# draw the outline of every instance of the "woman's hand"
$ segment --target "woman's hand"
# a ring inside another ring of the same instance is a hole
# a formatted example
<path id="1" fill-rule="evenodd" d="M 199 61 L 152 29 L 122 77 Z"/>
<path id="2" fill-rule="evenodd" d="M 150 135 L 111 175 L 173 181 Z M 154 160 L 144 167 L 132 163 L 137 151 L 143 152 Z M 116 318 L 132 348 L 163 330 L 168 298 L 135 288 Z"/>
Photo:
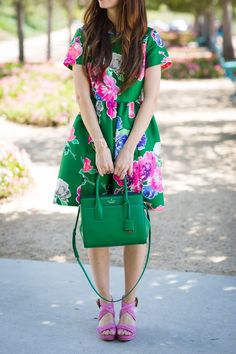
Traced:
<path id="1" fill-rule="evenodd" d="M 111 152 L 108 146 L 104 147 L 100 147 L 99 149 L 96 149 L 96 165 L 99 173 L 102 177 L 105 174 L 109 173 L 113 173 L 114 169 L 114 167 Z"/>
<path id="2" fill-rule="evenodd" d="M 127 173 L 130 175 L 132 175 L 133 171 L 133 157 L 134 153 L 130 150 L 129 150 L 124 147 L 123 147 L 116 158 L 114 164 L 115 165 L 114 174 L 118 175 L 121 179 L 125 179 L 124 178 Z"/>

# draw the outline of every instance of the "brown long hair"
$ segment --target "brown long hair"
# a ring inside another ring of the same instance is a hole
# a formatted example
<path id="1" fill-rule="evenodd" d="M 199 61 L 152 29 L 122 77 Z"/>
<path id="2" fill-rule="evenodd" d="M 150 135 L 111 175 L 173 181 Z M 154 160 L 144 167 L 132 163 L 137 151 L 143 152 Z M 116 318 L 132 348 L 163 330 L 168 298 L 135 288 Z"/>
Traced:
<path id="1" fill-rule="evenodd" d="M 91 0 L 84 14 L 84 49 L 83 64 L 85 65 L 89 61 L 98 76 L 99 80 L 102 80 L 102 75 L 104 71 L 110 64 L 112 57 L 112 50 L 108 31 L 113 31 L 116 35 L 112 38 L 112 41 L 121 40 L 122 52 L 122 57 L 120 67 L 120 71 L 123 75 L 124 79 L 120 90 L 120 94 L 136 80 L 141 70 L 143 61 L 142 40 L 147 30 L 147 17 L 145 5 L 145 0 L 119 0 L 117 11 L 117 15 L 116 28 L 111 20 L 107 17 L 107 9 L 104 9 L 99 6 L 98 0 Z"/>

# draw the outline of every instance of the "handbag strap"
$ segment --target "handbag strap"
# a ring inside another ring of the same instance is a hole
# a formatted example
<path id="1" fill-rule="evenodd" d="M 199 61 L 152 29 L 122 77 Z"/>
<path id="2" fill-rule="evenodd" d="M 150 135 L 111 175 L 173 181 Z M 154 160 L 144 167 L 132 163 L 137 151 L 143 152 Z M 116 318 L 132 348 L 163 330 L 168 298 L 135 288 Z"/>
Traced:
<path id="1" fill-rule="evenodd" d="M 105 300 L 109 302 L 117 302 L 122 300 L 130 294 L 130 293 L 137 285 L 141 279 L 143 275 L 147 265 L 150 253 L 151 239 L 151 223 L 148 208 L 144 202 L 144 204 L 147 212 L 147 216 L 149 220 L 150 224 L 148 242 L 148 248 L 146 256 L 146 258 L 142 273 L 141 274 L 136 283 L 130 291 L 125 294 L 122 298 L 115 300 L 109 300 L 102 296 L 97 290 L 90 279 L 80 259 L 76 244 L 76 231 L 80 210 L 80 206 L 79 204 L 75 225 L 73 231 L 72 243 L 74 254 L 85 275 L 87 278 L 91 286 L 97 294 L 100 297 Z"/>

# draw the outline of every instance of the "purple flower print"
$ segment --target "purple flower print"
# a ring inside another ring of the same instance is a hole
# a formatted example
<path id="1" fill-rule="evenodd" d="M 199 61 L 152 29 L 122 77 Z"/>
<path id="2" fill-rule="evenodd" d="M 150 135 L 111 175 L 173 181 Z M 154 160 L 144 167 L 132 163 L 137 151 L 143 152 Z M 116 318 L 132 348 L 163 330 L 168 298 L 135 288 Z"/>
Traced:
<path id="1" fill-rule="evenodd" d="M 140 150 L 144 149 L 147 141 L 146 134 L 143 134 L 143 135 L 140 140 L 138 144 L 137 145 L 138 150 Z"/>
<path id="2" fill-rule="evenodd" d="M 120 135 L 116 135 L 115 140 L 115 158 L 116 158 L 118 154 L 124 145 L 128 137 L 128 135 L 126 134 L 118 134 Z"/>
<path id="3" fill-rule="evenodd" d="M 128 188 L 133 192 L 141 192 L 142 188 L 142 186 L 139 180 L 139 166 L 138 161 L 134 160 L 133 163 L 133 171 L 131 177 L 128 173 L 126 174 L 127 188 Z M 120 179 L 120 177 L 114 174 L 113 177 L 113 178 L 119 186 L 124 186 L 124 179 Z"/>
<path id="4" fill-rule="evenodd" d="M 122 129 L 122 120 L 120 116 L 117 116 L 116 127 L 117 130 Z"/>
<path id="5" fill-rule="evenodd" d="M 151 34 L 151 35 L 153 39 L 157 44 L 158 46 L 163 47 L 164 47 L 164 43 L 158 32 L 154 29 L 152 29 Z"/>
<path id="6" fill-rule="evenodd" d="M 151 151 L 146 151 L 144 155 L 145 156 L 139 157 L 140 179 L 142 181 L 146 181 L 148 178 L 153 176 L 155 169 L 157 165 L 156 163 L 156 159 L 154 153 Z"/>
<path id="7" fill-rule="evenodd" d="M 133 172 L 131 176 L 127 174 L 126 178 L 127 180 L 127 185 L 130 187 L 131 191 L 136 192 L 141 192 L 142 188 L 142 186 L 139 180 L 139 165 L 138 161 L 135 160 L 133 163 Z"/>
<path id="8" fill-rule="evenodd" d="M 154 189 L 149 185 L 144 185 L 142 189 L 143 196 L 149 199 L 153 199 L 157 194 L 157 191 Z"/>
<path id="9" fill-rule="evenodd" d="M 108 116 L 112 119 L 116 117 L 117 102 L 113 100 L 109 101 L 106 101 L 107 113 Z"/>

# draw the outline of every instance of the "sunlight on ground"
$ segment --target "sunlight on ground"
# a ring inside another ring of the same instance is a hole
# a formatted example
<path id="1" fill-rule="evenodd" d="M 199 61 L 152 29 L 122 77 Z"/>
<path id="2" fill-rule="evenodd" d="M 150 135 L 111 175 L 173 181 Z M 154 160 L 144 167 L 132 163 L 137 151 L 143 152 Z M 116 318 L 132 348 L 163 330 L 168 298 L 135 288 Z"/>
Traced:
<path id="1" fill-rule="evenodd" d="M 214 263 L 217 263 L 225 261 L 227 258 L 228 257 L 222 256 L 212 256 L 207 258 L 209 259 L 209 260 Z"/>
<path id="2" fill-rule="evenodd" d="M 52 257 L 51 257 L 47 260 L 51 261 L 54 261 L 58 263 L 66 263 L 67 261 L 67 257 L 65 256 L 54 256 Z"/>

